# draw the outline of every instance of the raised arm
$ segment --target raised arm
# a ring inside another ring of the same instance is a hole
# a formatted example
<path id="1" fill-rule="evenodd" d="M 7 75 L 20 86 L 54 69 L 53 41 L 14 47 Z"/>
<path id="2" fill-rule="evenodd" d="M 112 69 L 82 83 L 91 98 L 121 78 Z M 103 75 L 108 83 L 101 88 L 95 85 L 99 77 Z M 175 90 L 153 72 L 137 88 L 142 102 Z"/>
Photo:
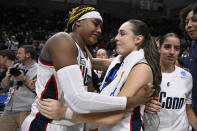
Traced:
<path id="1" fill-rule="evenodd" d="M 64 93 L 64 97 L 69 106 L 74 112 L 81 113 L 86 113 L 102 111 L 123 110 L 126 108 L 127 97 L 116 97 L 104 96 L 94 93 L 87 92 L 84 88 L 83 79 L 81 71 L 77 62 L 78 49 L 77 48 L 73 41 L 68 34 L 64 33 L 60 33 L 53 38 L 51 40 L 50 48 L 49 53 L 50 51 L 52 61 L 54 66 L 57 71 L 57 74 L 58 80 L 62 89 Z"/>
<path id="2" fill-rule="evenodd" d="M 87 46 L 85 49 L 90 59 L 92 64 L 92 68 L 95 70 L 103 71 L 107 71 L 107 70 L 109 66 L 113 60 L 115 58 L 110 58 L 106 59 L 102 58 L 93 58 L 91 54 L 87 48 Z"/>
<path id="3" fill-rule="evenodd" d="M 92 58 L 91 63 L 92 61 L 92 65 L 93 67 L 92 68 L 96 70 L 104 71 L 108 71 L 107 70 L 109 66 L 113 60 L 115 58 L 110 58 L 106 59 L 102 58 Z"/>

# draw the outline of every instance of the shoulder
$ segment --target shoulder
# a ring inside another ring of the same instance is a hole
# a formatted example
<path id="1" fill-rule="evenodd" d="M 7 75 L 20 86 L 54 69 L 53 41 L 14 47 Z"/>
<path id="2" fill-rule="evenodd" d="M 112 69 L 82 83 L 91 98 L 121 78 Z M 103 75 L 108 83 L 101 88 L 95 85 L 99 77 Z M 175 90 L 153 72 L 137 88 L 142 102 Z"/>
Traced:
<path id="1" fill-rule="evenodd" d="M 57 33 L 50 38 L 49 39 L 47 42 L 48 45 L 49 43 L 49 51 L 54 53 L 58 51 L 61 52 L 61 51 L 66 52 L 68 51 L 69 53 L 73 53 L 71 52 L 75 53 L 77 52 L 77 48 L 74 41 L 68 33 L 64 32 L 60 32 L 58 33 Z"/>
<path id="2" fill-rule="evenodd" d="M 57 44 L 60 45 L 63 43 L 65 43 L 62 45 L 69 45 L 70 43 L 74 43 L 74 42 L 68 33 L 64 32 L 61 32 L 57 33 L 52 36 L 48 39 L 47 44 L 50 43 L 54 43 L 50 45 L 53 46 L 57 46 Z"/>
<path id="3" fill-rule="evenodd" d="M 148 72 L 152 72 L 151 67 L 146 63 L 137 63 L 133 68 L 132 70 L 142 71 L 143 73 L 143 71 Z"/>
<path id="4" fill-rule="evenodd" d="M 175 66 L 176 68 L 177 73 L 181 78 L 185 78 L 187 80 L 192 81 L 192 77 L 191 73 L 184 69 L 177 66 Z"/>
<path id="5" fill-rule="evenodd" d="M 180 73 L 181 77 L 182 76 L 192 77 L 191 73 L 183 68 L 176 66 L 175 67 L 178 73 Z"/>
<path id="6" fill-rule="evenodd" d="M 143 81 L 146 83 L 154 81 L 153 80 L 153 74 L 151 68 L 148 64 L 144 63 L 138 63 L 140 64 L 136 64 L 131 70 L 129 74 L 130 75 L 134 77 L 134 76 L 138 78 L 140 78 L 137 80 L 141 81 L 139 79 L 141 79 Z"/>

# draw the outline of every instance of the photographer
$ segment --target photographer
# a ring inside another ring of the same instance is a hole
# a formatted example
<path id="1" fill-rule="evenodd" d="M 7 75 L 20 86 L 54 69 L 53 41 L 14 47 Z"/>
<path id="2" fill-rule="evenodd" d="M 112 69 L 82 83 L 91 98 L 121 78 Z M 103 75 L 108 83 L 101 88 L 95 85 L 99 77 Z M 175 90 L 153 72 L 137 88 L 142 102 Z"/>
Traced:
<path id="1" fill-rule="evenodd" d="M 5 49 L 6 50 L 1 50 L 0 53 L 0 65 L 4 67 L 3 71 L 0 73 L 0 84 L 2 80 L 6 75 L 6 73 L 8 68 L 13 66 L 14 62 L 15 62 L 16 56 L 15 52 L 11 50 Z M 7 93 L 9 89 L 5 89 L 1 87 L 1 84 L 0 87 L 0 95 L 3 95 L 7 94 Z"/>
<path id="2" fill-rule="evenodd" d="M 34 89 L 35 87 L 35 81 L 37 70 L 37 64 L 35 61 L 36 53 L 34 47 L 30 45 L 23 45 L 25 46 L 20 47 L 17 53 L 16 57 L 20 63 L 15 64 L 10 69 L 9 67 L 5 77 L 2 81 L 1 86 L 5 88 L 9 88 L 8 98 L 7 99 L 5 109 L 2 116 L 0 120 L 0 130 L 3 131 L 16 131 L 17 128 L 20 128 L 24 120 L 31 110 L 31 106 L 36 96 Z"/>

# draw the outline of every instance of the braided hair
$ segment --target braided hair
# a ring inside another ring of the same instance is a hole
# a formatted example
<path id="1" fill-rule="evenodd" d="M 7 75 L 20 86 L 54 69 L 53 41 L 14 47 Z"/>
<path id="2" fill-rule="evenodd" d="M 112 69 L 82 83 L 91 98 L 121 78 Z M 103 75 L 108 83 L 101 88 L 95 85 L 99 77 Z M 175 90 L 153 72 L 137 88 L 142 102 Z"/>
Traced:
<path id="1" fill-rule="evenodd" d="M 67 24 L 66 27 L 67 25 L 66 32 L 70 33 L 71 31 L 72 33 L 72 27 L 75 22 L 83 15 L 87 13 L 92 11 L 96 11 L 97 10 L 93 7 L 91 7 L 86 5 L 82 5 L 80 6 L 75 8 L 70 12 L 68 16 Z"/>

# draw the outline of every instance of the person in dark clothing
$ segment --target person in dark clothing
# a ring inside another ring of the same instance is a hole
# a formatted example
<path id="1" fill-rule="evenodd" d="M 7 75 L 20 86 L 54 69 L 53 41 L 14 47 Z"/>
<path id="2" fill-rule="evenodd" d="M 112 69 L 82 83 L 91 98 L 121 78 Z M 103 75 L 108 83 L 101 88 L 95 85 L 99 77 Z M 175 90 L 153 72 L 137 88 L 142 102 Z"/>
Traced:
<path id="1" fill-rule="evenodd" d="M 192 99 L 192 106 L 196 114 L 197 114 L 197 4 L 191 4 L 184 8 L 180 11 L 180 22 L 181 20 L 180 26 L 183 31 L 184 35 L 186 39 L 189 44 L 188 45 L 190 46 L 189 50 L 189 54 L 186 56 L 181 57 L 181 59 L 180 59 L 183 64 L 184 67 L 189 69 L 189 71 L 192 75 L 193 79 Z"/>

